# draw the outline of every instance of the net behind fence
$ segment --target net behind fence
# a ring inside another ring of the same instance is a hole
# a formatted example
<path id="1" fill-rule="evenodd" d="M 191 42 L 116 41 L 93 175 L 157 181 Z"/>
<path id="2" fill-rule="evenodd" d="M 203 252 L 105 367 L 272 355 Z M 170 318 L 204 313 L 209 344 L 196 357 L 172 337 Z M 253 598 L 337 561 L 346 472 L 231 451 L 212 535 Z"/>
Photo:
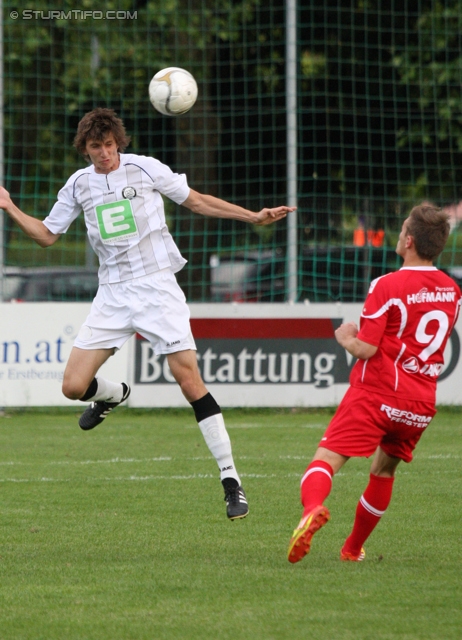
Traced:
<path id="1" fill-rule="evenodd" d="M 286 2 L 173 0 L 169 2 L 106 3 L 105 10 L 75 9 L 69 1 L 53 12 L 32 0 L 24 10 L 9 1 L 4 3 L 4 97 L 5 185 L 21 210 L 44 219 L 69 174 L 86 164 L 71 147 L 77 124 L 84 113 L 97 106 L 110 106 L 122 117 L 132 141 L 128 151 L 156 157 L 179 173 L 186 173 L 191 187 L 254 210 L 287 203 L 286 45 Z M 314 301 L 362 301 L 371 279 L 400 265 L 394 249 L 403 219 L 413 205 L 426 199 L 450 210 L 453 231 L 440 263 L 457 278 L 462 264 L 462 242 L 457 227 L 462 216 L 461 19 L 460 1 L 407 3 L 353 0 L 349 2 L 297 3 L 297 146 L 298 162 L 297 265 L 297 299 Z M 166 201 L 169 228 L 189 264 L 177 275 L 189 301 L 286 301 L 288 294 L 287 262 L 288 238 L 286 221 L 265 228 L 232 221 L 205 218 Z M 5 218 L 4 259 L 9 290 L 17 292 L 14 284 L 27 279 L 31 293 L 21 293 L 24 299 L 85 299 L 93 294 L 86 274 L 96 272 L 95 258 L 87 244 L 83 218 L 79 218 L 54 246 L 44 251 Z M 183 66 L 193 73 L 199 85 L 199 99 L 190 113 L 174 119 L 158 114 L 149 103 L 147 89 L 152 75 L 165 66 Z M 37 267 L 55 268 L 59 284 L 50 275 L 41 286 L 32 282 Z M 73 267 L 74 284 L 63 284 L 62 267 Z"/>

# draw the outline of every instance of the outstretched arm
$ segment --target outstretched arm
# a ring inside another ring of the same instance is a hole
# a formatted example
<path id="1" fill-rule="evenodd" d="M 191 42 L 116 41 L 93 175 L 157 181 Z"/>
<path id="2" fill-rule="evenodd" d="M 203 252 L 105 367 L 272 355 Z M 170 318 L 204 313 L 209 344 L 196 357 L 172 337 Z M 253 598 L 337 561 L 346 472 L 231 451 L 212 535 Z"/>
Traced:
<path id="1" fill-rule="evenodd" d="M 0 186 L 0 208 L 4 210 L 18 225 L 24 233 L 36 242 L 42 247 L 46 247 L 50 246 L 56 242 L 61 234 L 54 234 L 39 220 L 22 212 L 12 201 L 7 190 Z"/>
<path id="2" fill-rule="evenodd" d="M 268 225 L 286 217 L 288 213 L 294 211 L 295 207 L 280 206 L 273 208 L 265 208 L 257 213 L 246 209 L 210 195 L 202 194 L 191 189 L 188 198 L 181 204 L 194 212 L 206 216 L 220 218 L 226 218 L 239 220 L 261 226 Z"/>
<path id="3" fill-rule="evenodd" d="M 378 347 L 365 342 L 357 338 L 358 328 L 354 322 L 347 322 L 338 327 L 335 332 L 335 336 L 339 344 L 347 350 L 350 354 L 359 359 L 367 360 L 376 353 Z"/>

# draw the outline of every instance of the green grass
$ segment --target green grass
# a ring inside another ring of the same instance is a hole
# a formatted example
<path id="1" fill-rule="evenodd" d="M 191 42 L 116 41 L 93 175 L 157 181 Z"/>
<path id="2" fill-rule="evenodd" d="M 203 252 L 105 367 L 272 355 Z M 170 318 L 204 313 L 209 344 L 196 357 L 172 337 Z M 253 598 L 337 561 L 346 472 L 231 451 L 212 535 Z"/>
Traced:
<path id="1" fill-rule="evenodd" d="M 366 560 L 359 564 L 339 562 L 339 550 L 350 529 L 356 504 L 368 480 L 369 461 L 352 459 L 336 478 L 328 503 L 333 518 L 315 538 L 311 554 L 296 566 L 286 562 L 288 540 L 300 517 L 299 480 L 331 415 L 330 411 L 225 411 L 235 456 L 252 509 L 244 521 L 228 522 L 215 463 L 210 457 L 190 411 L 134 411 L 120 408 L 100 427 L 89 433 L 79 431 L 76 412 L 66 410 L 10 412 L 0 419 L 0 640 L 213 640 L 276 640 L 288 638 L 372 640 L 460 639 L 462 625 L 460 577 L 460 411 L 440 411 L 418 446 L 413 464 L 399 466 L 393 501 L 368 543 Z"/>

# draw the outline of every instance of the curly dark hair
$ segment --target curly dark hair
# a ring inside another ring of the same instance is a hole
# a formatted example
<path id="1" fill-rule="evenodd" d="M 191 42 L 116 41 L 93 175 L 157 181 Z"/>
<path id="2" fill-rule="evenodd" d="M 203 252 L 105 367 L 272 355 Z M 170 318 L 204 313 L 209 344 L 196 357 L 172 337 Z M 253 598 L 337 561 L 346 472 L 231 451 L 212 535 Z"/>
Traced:
<path id="1" fill-rule="evenodd" d="M 423 203 L 414 207 L 409 214 L 409 219 L 407 225 L 407 234 L 413 237 L 416 251 L 420 258 L 431 261 L 435 260 L 443 250 L 448 238 L 450 230 L 449 218 L 448 214 L 441 209 L 428 203 Z"/>
<path id="2" fill-rule="evenodd" d="M 123 121 L 118 117 L 113 109 L 105 108 L 96 108 L 83 116 L 78 125 L 77 132 L 73 144 L 77 151 L 87 158 L 86 147 L 87 141 L 91 139 L 101 141 L 106 137 L 108 133 L 112 133 L 117 144 L 119 152 L 123 152 L 130 142 L 130 138 L 126 133 Z"/>

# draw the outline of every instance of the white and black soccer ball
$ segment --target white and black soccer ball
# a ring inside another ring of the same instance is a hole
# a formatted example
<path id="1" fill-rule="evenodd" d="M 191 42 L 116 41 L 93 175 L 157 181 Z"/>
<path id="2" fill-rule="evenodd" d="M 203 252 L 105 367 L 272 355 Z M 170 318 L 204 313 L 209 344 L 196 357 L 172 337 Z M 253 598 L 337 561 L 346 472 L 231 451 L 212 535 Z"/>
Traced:
<path id="1" fill-rule="evenodd" d="M 197 100 L 198 92 L 197 84 L 192 74 L 184 69 L 175 67 L 168 67 L 156 73 L 152 79 L 149 86 L 149 94 L 150 100 L 155 109 L 164 115 L 173 116 L 177 116 L 188 112 L 193 106 Z"/>

